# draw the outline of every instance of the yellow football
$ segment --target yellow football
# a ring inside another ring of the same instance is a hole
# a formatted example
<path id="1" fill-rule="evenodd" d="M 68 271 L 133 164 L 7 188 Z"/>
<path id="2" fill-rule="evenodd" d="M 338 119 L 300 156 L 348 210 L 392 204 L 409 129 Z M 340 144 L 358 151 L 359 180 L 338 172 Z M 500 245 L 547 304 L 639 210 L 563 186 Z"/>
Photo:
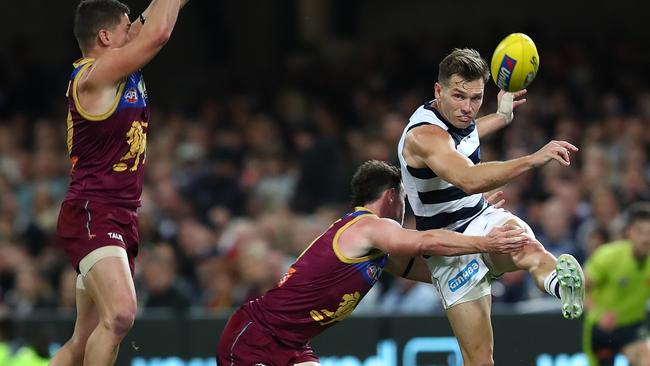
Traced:
<path id="1" fill-rule="evenodd" d="M 512 33 L 502 40 L 496 48 L 493 54 L 491 62 L 491 72 L 493 80 L 499 88 L 511 92 L 518 91 L 528 87 L 532 82 L 536 76 L 539 68 L 539 55 L 535 44 L 530 37 L 522 33 Z"/>

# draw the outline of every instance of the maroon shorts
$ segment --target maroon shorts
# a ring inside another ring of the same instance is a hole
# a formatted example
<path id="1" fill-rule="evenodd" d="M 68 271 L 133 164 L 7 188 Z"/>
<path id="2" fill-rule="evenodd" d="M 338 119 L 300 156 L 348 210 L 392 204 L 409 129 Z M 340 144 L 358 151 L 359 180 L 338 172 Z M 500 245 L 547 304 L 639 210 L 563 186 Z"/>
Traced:
<path id="1" fill-rule="evenodd" d="M 132 276 L 134 272 L 134 260 L 138 252 L 138 222 L 136 210 L 84 200 L 67 200 L 62 203 L 58 219 L 56 235 L 56 242 L 67 254 L 73 267 L 79 272 L 79 262 L 88 254 L 98 248 L 108 246 L 119 246 L 126 249 Z"/>
<path id="2" fill-rule="evenodd" d="M 257 365 L 272 366 L 291 366 L 297 363 L 308 362 L 320 362 L 310 346 L 306 345 L 299 348 L 290 348 L 280 343 L 266 330 L 248 316 L 245 311 L 240 309 L 232 315 L 223 332 L 217 348 L 217 366 L 253 366 Z"/>

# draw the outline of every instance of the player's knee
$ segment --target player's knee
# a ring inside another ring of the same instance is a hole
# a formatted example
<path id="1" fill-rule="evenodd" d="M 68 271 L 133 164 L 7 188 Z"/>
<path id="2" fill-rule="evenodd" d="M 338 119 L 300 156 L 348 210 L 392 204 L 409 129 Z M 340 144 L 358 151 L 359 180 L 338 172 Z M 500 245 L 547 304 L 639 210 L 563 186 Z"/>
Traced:
<path id="1" fill-rule="evenodd" d="M 135 311 L 124 310 L 115 313 L 111 320 L 111 329 L 114 334 L 121 337 L 125 336 L 132 327 L 134 323 L 135 319 Z"/>
<path id="2" fill-rule="evenodd" d="M 136 307 L 135 303 L 126 302 L 115 306 L 105 319 L 103 319 L 104 326 L 110 330 L 115 335 L 119 337 L 125 336 L 132 327 L 135 320 L 136 311 Z"/>

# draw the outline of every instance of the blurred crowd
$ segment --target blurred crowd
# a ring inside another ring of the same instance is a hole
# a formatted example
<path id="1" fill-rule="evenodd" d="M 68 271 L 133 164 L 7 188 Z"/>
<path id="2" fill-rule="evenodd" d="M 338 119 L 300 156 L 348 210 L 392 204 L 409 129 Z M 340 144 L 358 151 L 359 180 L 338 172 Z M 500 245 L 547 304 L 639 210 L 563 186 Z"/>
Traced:
<path id="1" fill-rule="evenodd" d="M 287 53 L 284 67 L 251 89 L 219 86 L 220 93 L 206 94 L 188 109 L 169 109 L 157 103 L 156 95 L 175 92 L 149 89 L 153 113 L 146 158 L 146 182 L 139 211 L 141 244 L 137 262 L 136 285 L 141 312 L 155 307 L 212 312 L 226 312 L 272 287 L 307 245 L 348 209 L 349 182 L 354 169 L 369 158 L 397 163 L 396 144 L 410 113 L 432 97 L 438 62 L 449 49 L 406 42 L 361 45 L 352 57 L 337 61 L 315 48 L 302 48 Z M 623 45 L 604 62 L 601 46 L 575 43 L 562 48 L 543 47 L 539 78 L 531 85 L 525 105 L 516 110 L 513 124 L 483 142 L 480 158 L 484 161 L 511 159 L 533 152 L 552 139 L 567 140 L 580 148 L 569 168 L 553 164 L 519 177 L 505 187 L 505 207 L 527 221 L 546 248 L 554 254 L 571 253 L 584 261 L 598 245 L 624 236 L 625 210 L 632 202 L 650 199 L 648 149 L 650 138 L 650 90 L 636 77 L 642 74 L 647 58 L 633 58 L 634 46 Z M 10 54 L 5 54 L 0 81 L 0 307 L 22 318 L 44 309 L 66 314 L 74 312 L 75 272 L 53 240 L 59 206 L 66 192 L 70 165 L 66 149 L 64 84 L 35 92 L 38 98 L 46 98 L 53 108 L 30 109 L 22 97 L 38 104 L 24 80 L 36 77 Z M 383 276 L 381 283 L 360 305 L 359 312 L 421 314 L 442 310 L 431 286 Z M 524 271 L 503 275 L 494 286 L 495 303 L 515 304 L 542 296 Z M 482 114 L 496 111 L 496 86 L 488 84 Z M 50 80 L 65 80 L 67 75 L 44 75 Z M 404 225 L 414 227 L 411 214 Z M 489 60 L 488 46 L 481 52 Z M 627 72 L 616 67 L 625 63 Z"/>

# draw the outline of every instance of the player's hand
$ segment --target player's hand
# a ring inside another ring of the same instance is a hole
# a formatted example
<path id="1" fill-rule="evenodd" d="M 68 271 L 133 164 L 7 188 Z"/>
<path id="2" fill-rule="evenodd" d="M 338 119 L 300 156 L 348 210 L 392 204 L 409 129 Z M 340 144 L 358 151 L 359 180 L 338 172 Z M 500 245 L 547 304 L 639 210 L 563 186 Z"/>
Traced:
<path id="1" fill-rule="evenodd" d="M 577 152 L 579 149 L 575 146 L 565 141 L 553 140 L 532 155 L 531 154 L 533 167 L 540 167 L 552 160 L 558 161 L 562 166 L 570 166 L 570 152 Z"/>
<path id="2" fill-rule="evenodd" d="M 527 101 L 525 98 L 521 98 L 528 92 L 524 89 L 513 93 L 502 90 L 498 93 L 497 99 L 498 105 L 496 113 L 503 117 L 506 125 L 510 123 L 513 120 L 514 116 L 513 110 L 523 104 Z"/>
<path id="3" fill-rule="evenodd" d="M 533 239 L 525 233 L 525 229 L 512 225 L 504 225 L 493 228 L 486 237 L 486 243 L 485 252 L 502 253 L 512 253 L 521 250 L 526 245 L 530 243 Z"/>
<path id="4" fill-rule="evenodd" d="M 598 324 L 599 328 L 607 332 L 611 332 L 612 331 L 616 328 L 617 322 L 617 317 L 615 312 L 611 311 L 606 311 L 601 317 Z"/>
<path id="5" fill-rule="evenodd" d="M 505 202 L 505 199 L 503 199 L 504 192 L 502 191 L 497 191 L 490 195 L 490 196 L 486 197 L 486 199 L 494 208 L 498 208 L 502 207 Z"/>

